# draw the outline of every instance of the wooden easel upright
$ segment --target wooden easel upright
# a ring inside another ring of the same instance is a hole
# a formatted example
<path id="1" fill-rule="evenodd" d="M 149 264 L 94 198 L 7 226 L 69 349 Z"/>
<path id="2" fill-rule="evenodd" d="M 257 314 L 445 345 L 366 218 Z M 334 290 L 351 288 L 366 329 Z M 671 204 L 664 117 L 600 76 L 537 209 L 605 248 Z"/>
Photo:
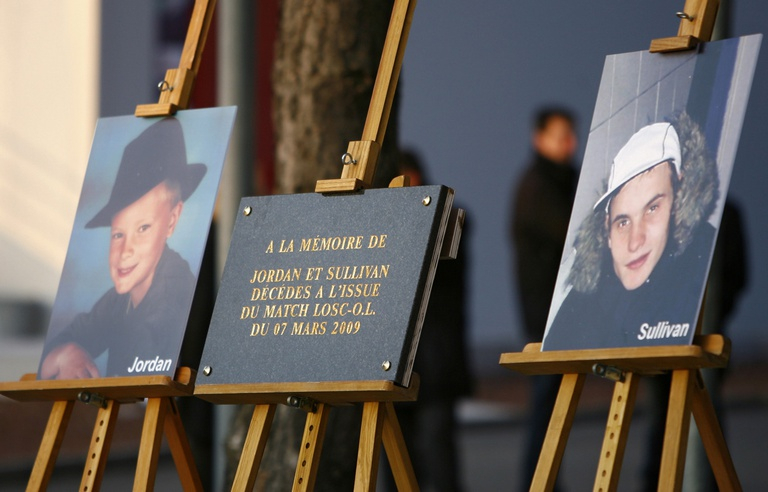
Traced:
<path id="1" fill-rule="evenodd" d="M 36 374 L 26 374 L 19 382 L 0 383 L 0 394 L 18 401 L 50 401 L 54 402 L 40 447 L 28 482 L 27 491 L 39 491 L 47 489 L 75 402 L 80 401 L 95 405 L 99 408 L 79 490 L 91 492 L 100 489 L 120 404 L 147 400 L 133 490 L 153 490 L 163 432 L 166 436 L 184 491 L 203 491 L 202 485 L 178 411 L 174 398 L 191 395 L 194 387 L 195 371 L 187 367 L 179 367 L 173 378 L 166 376 L 142 376 L 53 381 L 36 380 Z M 158 104 L 137 106 L 135 116 L 167 116 L 187 107 L 215 5 L 215 0 L 196 0 L 179 67 L 168 71 L 160 87 L 161 94 Z"/>
<path id="2" fill-rule="evenodd" d="M 593 491 L 616 491 L 640 376 L 672 371 L 672 377 L 659 479 L 659 491 L 677 491 L 681 490 L 691 412 L 695 419 L 719 488 L 723 491 L 740 491 L 741 487 L 711 400 L 701 378 L 701 369 L 726 367 L 730 353 L 730 342 L 721 335 L 695 336 L 693 345 L 541 352 L 541 343 L 528 344 L 521 353 L 501 354 L 500 365 L 528 375 L 563 374 L 562 381 L 530 490 L 535 491 L 549 491 L 553 489 L 586 375 L 592 373 L 614 380 L 615 385 Z M 690 49 L 711 37 L 719 0 L 686 0 L 684 11 L 677 14 L 681 19 L 678 36 L 653 40 L 650 50 L 654 52 L 666 52 Z"/>
<path id="3" fill-rule="evenodd" d="M 203 385 L 195 387 L 195 396 L 216 403 L 251 403 L 255 407 L 234 481 L 232 491 L 247 491 L 253 488 L 264 451 L 277 404 L 284 403 L 304 409 L 308 412 L 293 485 L 295 491 L 313 490 L 328 416 L 332 404 L 364 403 L 355 479 L 355 491 L 375 491 L 380 449 L 383 444 L 399 490 L 417 491 L 418 486 L 392 402 L 415 400 L 418 392 L 418 377 L 414 375 L 408 388 L 401 387 L 389 381 L 367 381 L 303 382 Z M 351 141 L 342 159 L 344 166 L 340 179 L 322 180 L 317 182 L 316 191 L 324 194 L 354 191 L 370 187 L 384 136 L 398 78 L 416 0 L 396 0 L 394 5 L 361 141 Z M 457 234 L 449 234 L 443 243 L 443 252 L 455 248 Z M 390 187 L 407 186 L 406 179 L 394 179 Z"/>

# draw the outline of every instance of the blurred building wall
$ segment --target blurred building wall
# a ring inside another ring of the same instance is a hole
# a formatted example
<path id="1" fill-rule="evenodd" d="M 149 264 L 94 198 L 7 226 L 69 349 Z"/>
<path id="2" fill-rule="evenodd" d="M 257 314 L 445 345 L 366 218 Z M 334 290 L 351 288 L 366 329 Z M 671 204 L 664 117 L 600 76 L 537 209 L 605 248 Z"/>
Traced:
<path id="1" fill-rule="evenodd" d="M 32 301 L 50 304 L 54 299 L 87 160 L 99 103 L 99 1 L 62 2 L 53 0 L 30 2 L 14 0 L 0 3 L 0 298 Z"/>

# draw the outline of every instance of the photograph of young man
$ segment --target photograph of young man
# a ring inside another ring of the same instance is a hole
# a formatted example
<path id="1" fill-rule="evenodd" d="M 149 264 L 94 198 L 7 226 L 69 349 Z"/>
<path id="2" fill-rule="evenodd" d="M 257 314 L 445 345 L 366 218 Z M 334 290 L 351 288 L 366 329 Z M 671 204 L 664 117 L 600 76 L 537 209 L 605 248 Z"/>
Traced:
<path id="1" fill-rule="evenodd" d="M 694 321 L 698 310 L 715 237 L 715 229 L 708 221 L 715 209 L 718 196 L 719 181 L 716 163 L 708 154 L 701 128 L 684 113 L 673 122 L 660 122 L 644 126 L 632 135 L 614 158 L 604 194 L 595 202 L 592 211 L 579 227 L 574 243 L 575 257 L 568 279 L 569 291 L 546 334 L 544 344 L 546 350 L 617 347 L 688 343 L 695 329 Z"/>

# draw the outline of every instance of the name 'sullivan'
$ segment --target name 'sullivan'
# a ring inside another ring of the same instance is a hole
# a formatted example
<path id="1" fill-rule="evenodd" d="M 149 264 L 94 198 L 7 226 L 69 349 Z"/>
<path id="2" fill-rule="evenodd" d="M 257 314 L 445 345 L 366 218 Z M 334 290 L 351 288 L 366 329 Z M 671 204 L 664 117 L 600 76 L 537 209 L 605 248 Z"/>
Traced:
<path id="1" fill-rule="evenodd" d="M 683 323 L 671 324 L 667 321 L 661 321 L 654 325 L 650 325 L 647 323 L 643 323 L 640 328 L 640 332 L 637 336 L 637 340 L 647 340 L 669 338 L 674 338 L 687 337 L 689 332 L 690 327 L 689 323 Z"/>

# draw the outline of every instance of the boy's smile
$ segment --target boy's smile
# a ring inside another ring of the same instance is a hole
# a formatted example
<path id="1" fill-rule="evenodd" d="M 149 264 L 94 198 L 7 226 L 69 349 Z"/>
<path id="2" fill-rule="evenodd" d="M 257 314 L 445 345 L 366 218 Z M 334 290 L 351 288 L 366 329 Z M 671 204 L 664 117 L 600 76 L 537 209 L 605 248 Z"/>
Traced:
<path id="1" fill-rule="evenodd" d="M 130 293 L 132 304 L 135 308 L 143 299 L 151 285 L 156 267 L 164 250 L 167 238 L 172 235 L 181 212 L 182 205 L 180 201 L 173 205 L 173 196 L 164 182 L 153 188 L 140 198 L 117 213 L 112 220 L 109 258 L 110 274 L 118 294 Z"/>

